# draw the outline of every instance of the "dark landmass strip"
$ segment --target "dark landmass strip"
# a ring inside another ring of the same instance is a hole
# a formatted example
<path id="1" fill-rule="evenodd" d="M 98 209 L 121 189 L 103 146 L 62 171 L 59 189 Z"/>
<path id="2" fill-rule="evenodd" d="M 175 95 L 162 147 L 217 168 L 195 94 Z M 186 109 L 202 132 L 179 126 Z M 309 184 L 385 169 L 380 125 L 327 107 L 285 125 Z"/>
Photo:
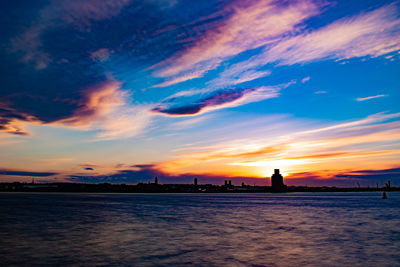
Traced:
<path id="1" fill-rule="evenodd" d="M 279 190 L 275 190 L 270 186 L 257 186 L 245 185 L 237 186 L 229 184 L 222 185 L 202 184 L 169 184 L 147 183 L 140 183 L 135 185 L 103 183 L 98 184 L 76 183 L 23 183 L 16 182 L 12 183 L 0 183 L 0 192 L 86 192 L 109 193 L 235 193 L 288 192 L 354 192 L 377 191 L 400 191 L 400 187 L 391 187 L 386 185 L 385 187 L 353 187 L 349 188 L 333 187 L 284 186 L 286 188 Z"/>

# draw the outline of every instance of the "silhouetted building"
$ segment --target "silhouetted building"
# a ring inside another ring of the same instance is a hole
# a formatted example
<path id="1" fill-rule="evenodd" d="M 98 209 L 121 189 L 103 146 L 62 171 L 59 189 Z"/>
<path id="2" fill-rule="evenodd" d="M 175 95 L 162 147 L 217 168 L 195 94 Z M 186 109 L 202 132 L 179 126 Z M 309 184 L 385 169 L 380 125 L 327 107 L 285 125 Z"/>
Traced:
<path id="1" fill-rule="evenodd" d="M 229 182 L 229 186 L 233 185 L 232 184 L 230 179 Z"/>
<path id="2" fill-rule="evenodd" d="M 227 186 L 228 185 L 228 181 L 226 180 L 224 180 L 224 185 Z"/>
<path id="3" fill-rule="evenodd" d="M 197 186 L 198 184 L 198 178 L 194 178 L 194 185 Z"/>
<path id="4" fill-rule="evenodd" d="M 158 184 L 158 177 L 155 177 L 155 182 L 153 183 Z"/>
<path id="5" fill-rule="evenodd" d="M 283 178 L 279 171 L 279 169 L 275 169 L 274 172 L 274 173 L 271 177 L 271 187 L 273 192 L 281 192 L 285 190 L 286 188 L 286 187 L 283 182 Z"/>

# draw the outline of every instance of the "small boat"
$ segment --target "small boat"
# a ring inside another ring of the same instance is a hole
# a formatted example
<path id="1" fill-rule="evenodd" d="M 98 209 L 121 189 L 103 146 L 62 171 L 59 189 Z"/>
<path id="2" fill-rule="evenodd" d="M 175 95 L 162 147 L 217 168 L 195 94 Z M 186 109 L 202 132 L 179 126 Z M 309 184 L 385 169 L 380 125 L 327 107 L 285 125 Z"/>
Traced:
<path id="1" fill-rule="evenodd" d="M 385 191 L 384 190 L 382 197 L 382 199 L 387 199 L 387 195 Z"/>

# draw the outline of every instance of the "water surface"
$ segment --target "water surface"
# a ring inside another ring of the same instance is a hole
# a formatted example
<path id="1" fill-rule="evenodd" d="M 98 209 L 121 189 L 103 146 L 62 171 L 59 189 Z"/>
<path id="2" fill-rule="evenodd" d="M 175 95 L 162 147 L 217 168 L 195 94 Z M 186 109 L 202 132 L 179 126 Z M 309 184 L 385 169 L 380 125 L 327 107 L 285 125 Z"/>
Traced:
<path id="1" fill-rule="evenodd" d="M 0 193 L 0 258 L 3 265 L 23 265 L 126 266 L 180 266 L 184 265 L 207 266 L 400 266 L 400 193 L 390 192 L 388 200 L 383 200 L 379 192 L 362 193 L 301 193 L 279 194 L 109 194 L 13 193 Z"/>

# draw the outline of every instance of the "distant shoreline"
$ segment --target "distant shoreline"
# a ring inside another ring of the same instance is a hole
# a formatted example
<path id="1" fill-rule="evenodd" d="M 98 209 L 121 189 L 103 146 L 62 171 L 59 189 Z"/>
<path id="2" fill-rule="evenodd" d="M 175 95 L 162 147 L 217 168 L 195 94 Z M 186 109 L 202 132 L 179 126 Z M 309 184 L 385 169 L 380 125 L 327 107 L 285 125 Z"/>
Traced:
<path id="1" fill-rule="evenodd" d="M 256 186 L 244 185 L 240 186 L 228 185 L 198 184 L 199 185 L 189 184 L 167 184 L 145 183 L 140 183 L 135 185 L 103 183 L 98 184 L 76 183 L 23 183 L 15 182 L 13 183 L 0 183 L 0 192 L 60 192 L 71 193 L 75 192 L 80 193 L 280 193 L 303 192 L 367 192 L 400 191 L 400 187 L 328 187 L 288 186 L 284 189 L 279 191 L 274 191 L 271 186 Z"/>

